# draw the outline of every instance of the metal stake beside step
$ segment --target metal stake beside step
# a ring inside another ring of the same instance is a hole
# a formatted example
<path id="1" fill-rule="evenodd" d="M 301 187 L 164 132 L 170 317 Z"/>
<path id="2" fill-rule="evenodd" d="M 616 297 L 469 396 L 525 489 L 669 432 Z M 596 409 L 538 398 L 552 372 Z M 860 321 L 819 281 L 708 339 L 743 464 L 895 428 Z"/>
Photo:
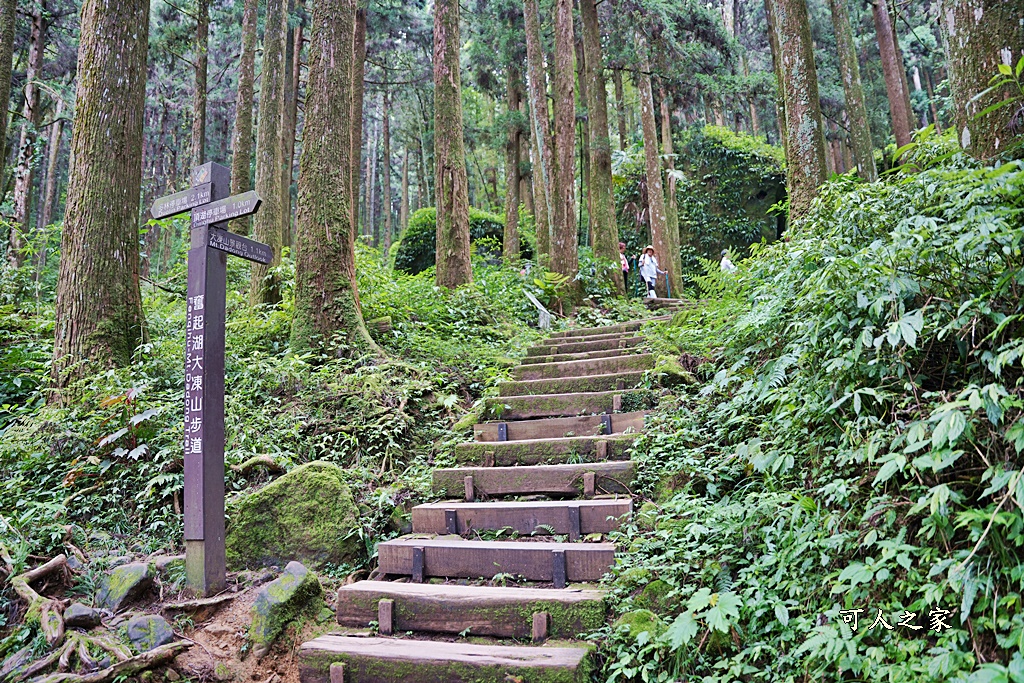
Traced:
<path id="1" fill-rule="evenodd" d="M 445 512 L 445 524 L 447 533 L 451 535 L 458 535 L 458 530 L 457 511 L 454 509 L 447 509 Z"/>
<path id="2" fill-rule="evenodd" d="M 508 426 L 506 422 L 502 422 L 497 424 L 498 441 L 503 442 L 508 440 Z"/>
<path id="3" fill-rule="evenodd" d="M 603 426 L 602 433 L 605 435 L 609 435 L 613 433 L 613 429 L 612 418 L 611 414 L 604 414 L 601 416 L 602 428 Z"/>
<path id="4" fill-rule="evenodd" d="M 425 562 L 424 557 L 425 551 L 423 547 L 414 547 L 412 553 L 412 573 L 411 580 L 415 583 L 422 583 L 424 580 L 424 568 Z"/>
<path id="5" fill-rule="evenodd" d="M 555 588 L 562 589 L 566 587 L 567 581 L 567 570 L 565 553 L 564 549 L 552 551 L 553 571 L 553 584 Z"/>
<path id="6" fill-rule="evenodd" d="M 579 540 L 581 534 L 580 521 L 580 510 L 578 506 L 572 506 L 568 508 L 569 524 L 569 541 L 575 541 Z"/>

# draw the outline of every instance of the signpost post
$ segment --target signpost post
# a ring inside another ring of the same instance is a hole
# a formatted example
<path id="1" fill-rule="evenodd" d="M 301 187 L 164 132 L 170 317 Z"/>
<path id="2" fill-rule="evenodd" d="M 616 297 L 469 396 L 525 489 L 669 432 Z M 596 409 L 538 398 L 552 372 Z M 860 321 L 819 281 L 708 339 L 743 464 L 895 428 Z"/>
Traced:
<path id="1" fill-rule="evenodd" d="M 227 231 L 226 220 L 256 213 L 262 201 L 255 191 L 230 197 L 230 169 L 215 163 L 207 163 L 192 169 L 191 188 L 157 200 L 150 211 L 155 219 L 191 211 L 191 245 L 188 256 L 185 380 L 184 447 L 184 530 L 186 550 L 186 574 L 189 587 L 199 594 L 210 595 L 225 588 L 224 443 L 224 367 L 225 345 L 226 266 L 228 253 L 268 265 L 273 259 L 271 247 Z"/>

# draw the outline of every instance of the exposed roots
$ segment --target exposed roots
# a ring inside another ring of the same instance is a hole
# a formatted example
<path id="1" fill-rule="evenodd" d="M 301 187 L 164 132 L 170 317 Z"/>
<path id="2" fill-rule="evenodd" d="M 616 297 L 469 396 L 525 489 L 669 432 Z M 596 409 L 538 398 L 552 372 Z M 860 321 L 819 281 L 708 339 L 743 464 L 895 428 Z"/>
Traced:
<path id="1" fill-rule="evenodd" d="M 62 615 L 64 607 L 63 601 L 44 597 L 30 587 L 32 582 L 59 570 L 63 573 L 69 572 L 65 554 L 61 554 L 40 566 L 11 578 L 10 582 L 16 594 L 27 603 L 25 621 L 38 623 L 49 645 L 53 646 L 62 640 L 64 635 L 64 623 Z"/>

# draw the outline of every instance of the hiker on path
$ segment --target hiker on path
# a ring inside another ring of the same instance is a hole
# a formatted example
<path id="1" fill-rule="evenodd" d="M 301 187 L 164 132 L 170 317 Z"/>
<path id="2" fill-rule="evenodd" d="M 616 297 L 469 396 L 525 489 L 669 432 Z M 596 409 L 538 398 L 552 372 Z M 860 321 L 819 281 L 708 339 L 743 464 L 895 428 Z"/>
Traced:
<path id="1" fill-rule="evenodd" d="M 627 293 L 629 292 L 629 277 L 628 279 L 630 268 L 625 253 L 626 247 L 625 243 L 621 242 L 619 244 L 620 262 L 623 278 L 624 288 Z"/>
<path id="2" fill-rule="evenodd" d="M 639 268 L 640 274 L 646 285 L 648 298 L 656 298 L 655 287 L 658 274 L 667 274 L 667 271 L 661 270 L 658 265 L 653 246 L 649 244 L 644 250 L 639 261 Z"/>
<path id="3" fill-rule="evenodd" d="M 733 264 L 729 258 L 727 249 L 721 252 L 722 259 L 721 260 L 721 271 L 727 273 L 733 273 L 737 272 L 737 267 Z"/>

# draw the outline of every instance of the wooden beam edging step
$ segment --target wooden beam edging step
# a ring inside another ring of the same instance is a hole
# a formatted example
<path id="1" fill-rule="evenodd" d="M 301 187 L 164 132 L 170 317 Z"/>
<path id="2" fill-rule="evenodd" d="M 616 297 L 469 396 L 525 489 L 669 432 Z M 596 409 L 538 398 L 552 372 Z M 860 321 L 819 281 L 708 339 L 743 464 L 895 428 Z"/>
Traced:
<path id="1" fill-rule="evenodd" d="M 623 397 L 642 396 L 648 392 L 643 389 L 630 389 L 601 392 L 596 391 L 559 394 L 547 394 L 516 396 L 508 396 L 485 399 L 486 414 L 495 420 L 507 422 L 537 418 L 562 417 L 618 412 L 622 410 Z"/>
<path id="2" fill-rule="evenodd" d="M 557 340 L 559 344 L 545 344 L 529 347 L 527 351 L 527 356 L 543 356 L 606 350 L 631 348 L 643 342 L 643 337 L 634 336 L 632 337 L 618 337 L 610 339 L 589 340 L 577 342 L 564 339 Z"/>
<path id="3" fill-rule="evenodd" d="M 561 464 L 573 459 L 579 461 L 602 462 L 608 460 L 624 460 L 628 458 L 628 452 L 637 435 L 633 433 L 592 436 L 580 436 L 557 438 L 486 442 L 464 442 L 456 445 L 455 460 L 460 465 L 479 465 L 485 467 L 507 467 L 519 465 L 542 465 Z"/>
<path id="4" fill-rule="evenodd" d="M 517 380 L 528 380 L 566 378 L 642 370 L 648 370 L 654 367 L 654 354 L 632 354 L 623 356 L 567 361 L 560 361 L 551 363 L 519 365 L 513 369 L 513 377 Z"/>
<path id="5" fill-rule="evenodd" d="M 615 348 L 611 349 L 578 353 L 556 354 L 549 355 L 527 356 L 520 358 L 520 366 L 527 366 L 537 364 L 563 362 L 567 361 L 619 357 L 636 353 L 637 348 L 633 347 L 628 348 Z"/>
<path id="6" fill-rule="evenodd" d="M 645 320 L 635 320 L 629 322 L 613 324 L 604 326 L 583 328 L 573 328 L 553 333 L 548 338 L 560 338 L 586 336 L 617 333 L 631 332 L 639 330 L 642 326 Z"/>
<path id="7" fill-rule="evenodd" d="M 606 609 L 604 601 L 605 592 L 596 590 L 515 588 L 366 581 L 344 586 L 338 591 L 336 617 L 340 626 L 365 629 L 371 621 L 380 621 L 380 601 L 391 600 L 391 632 L 413 631 L 443 633 L 461 633 L 467 630 L 471 635 L 510 638 L 529 638 L 532 634 L 532 615 L 539 612 L 548 613 L 548 637 L 571 638 L 594 631 L 604 624 Z"/>
<path id="8" fill-rule="evenodd" d="M 498 382 L 499 397 L 553 394 L 603 392 L 633 388 L 643 380 L 645 370 L 630 371 L 576 377 Z"/>
<path id="9" fill-rule="evenodd" d="M 471 477 L 476 496 L 494 497 L 524 495 L 590 496 L 601 493 L 629 494 L 635 470 L 632 461 L 533 466 L 532 467 L 438 468 L 432 472 L 432 486 L 435 493 L 447 497 L 463 497 L 466 477 Z M 588 479 L 593 482 L 593 491 L 587 492 Z"/>
<path id="10" fill-rule="evenodd" d="M 578 336 L 554 337 L 548 337 L 540 340 L 540 346 L 560 346 L 568 344 L 583 343 L 588 343 L 602 341 L 616 341 L 636 336 L 634 331 L 626 331 L 603 334 L 597 334 Z"/>
<path id="11" fill-rule="evenodd" d="M 484 681 L 502 682 L 516 680 L 532 683 L 584 683 L 590 680 L 590 646 L 566 647 L 496 646 L 463 643 L 429 642 L 388 638 L 372 638 L 326 635 L 302 644 L 297 652 L 300 683 L 477 683 Z"/>
<path id="12" fill-rule="evenodd" d="M 474 425 L 474 437 L 477 442 L 500 442 L 500 425 L 505 424 L 506 441 L 515 441 L 527 439 L 561 438 L 571 436 L 593 436 L 642 431 L 644 426 L 645 411 L 638 411 L 627 413 L 605 413 L 601 414 L 504 422 L 488 422 Z"/>
<path id="13" fill-rule="evenodd" d="M 437 577 L 490 578 L 498 574 L 510 574 L 530 581 L 553 582 L 556 588 L 563 588 L 566 582 L 588 582 L 600 580 L 614 563 L 615 545 L 608 543 L 563 543 L 527 541 L 474 541 L 427 538 L 403 537 L 378 544 L 378 567 L 383 574 L 414 576 L 421 570 L 423 577 Z M 413 554 L 421 549 L 423 554 L 422 570 L 417 566 Z"/>
<path id="14" fill-rule="evenodd" d="M 460 502 L 443 502 L 418 505 L 412 509 L 412 525 L 414 534 L 454 534 L 463 535 L 474 531 L 510 529 L 525 535 L 537 533 L 567 535 L 575 541 L 581 536 L 594 533 L 605 534 L 617 529 L 622 521 L 631 514 L 632 504 L 629 496 L 618 499 L 577 500 L 565 501 L 503 501 L 470 503 Z"/>

